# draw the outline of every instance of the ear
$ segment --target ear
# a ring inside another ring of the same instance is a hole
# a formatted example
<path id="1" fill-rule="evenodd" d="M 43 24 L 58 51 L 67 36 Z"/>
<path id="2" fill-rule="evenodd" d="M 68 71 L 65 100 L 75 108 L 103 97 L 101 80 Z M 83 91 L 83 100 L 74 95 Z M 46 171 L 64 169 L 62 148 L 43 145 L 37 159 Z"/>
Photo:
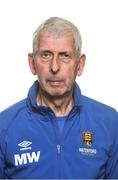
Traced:
<path id="1" fill-rule="evenodd" d="M 28 53 L 28 61 L 30 68 L 31 71 L 33 75 L 36 75 L 36 71 L 34 58 L 32 53 Z"/>
<path id="2" fill-rule="evenodd" d="M 80 76 L 82 74 L 85 64 L 86 57 L 85 54 L 81 54 L 79 57 L 78 68 L 77 72 L 77 76 Z"/>

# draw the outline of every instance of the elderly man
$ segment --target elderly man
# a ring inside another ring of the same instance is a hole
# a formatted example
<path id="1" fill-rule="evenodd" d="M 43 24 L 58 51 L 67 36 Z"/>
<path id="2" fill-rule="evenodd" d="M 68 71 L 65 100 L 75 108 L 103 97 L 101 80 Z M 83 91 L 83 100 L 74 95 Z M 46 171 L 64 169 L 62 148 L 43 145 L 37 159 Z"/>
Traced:
<path id="1" fill-rule="evenodd" d="M 77 76 L 81 76 L 85 63 L 85 55 L 81 53 L 81 46 L 82 42 L 80 33 L 76 26 L 64 19 L 56 17 L 52 17 L 47 20 L 38 27 L 33 36 L 33 52 L 28 54 L 28 59 L 30 68 L 33 75 L 37 75 L 37 80 L 29 90 L 27 98 L 4 110 L 0 115 L 0 178 L 7 179 L 31 179 L 35 178 L 42 179 L 91 179 L 118 178 L 118 115 L 115 110 L 108 106 L 82 95 L 80 89 L 75 80 Z"/>

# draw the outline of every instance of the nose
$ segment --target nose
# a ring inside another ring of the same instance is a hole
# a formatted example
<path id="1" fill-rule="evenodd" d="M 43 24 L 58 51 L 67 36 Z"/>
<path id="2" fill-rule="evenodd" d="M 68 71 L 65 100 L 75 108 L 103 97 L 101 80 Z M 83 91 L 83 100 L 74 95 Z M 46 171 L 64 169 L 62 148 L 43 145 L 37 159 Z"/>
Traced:
<path id="1" fill-rule="evenodd" d="M 60 64 L 58 56 L 59 55 L 55 55 L 52 59 L 50 63 L 50 69 L 52 73 L 57 73 L 60 69 Z"/>

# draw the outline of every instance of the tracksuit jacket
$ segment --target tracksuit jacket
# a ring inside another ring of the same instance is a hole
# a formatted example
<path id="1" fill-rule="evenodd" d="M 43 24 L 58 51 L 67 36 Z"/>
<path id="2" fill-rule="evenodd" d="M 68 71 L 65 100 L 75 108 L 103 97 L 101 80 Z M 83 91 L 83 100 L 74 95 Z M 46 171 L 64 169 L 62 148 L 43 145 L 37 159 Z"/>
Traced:
<path id="1" fill-rule="evenodd" d="M 74 101 L 74 106 L 68 115 L 62 133 L 60 134 L 55 113 L 48 107 L 38 106 L 36 102 L 36 96 L 39 86 L 38 81 L 36 81 L 29 90 L 27 98 L 13 105 L 0 113 L 0 179 L 106 179 L 118 179 L 118 113 L 112 108 L 82 95 L 80 91 L 79 86 L 75 84 L 73 95 Z"/>

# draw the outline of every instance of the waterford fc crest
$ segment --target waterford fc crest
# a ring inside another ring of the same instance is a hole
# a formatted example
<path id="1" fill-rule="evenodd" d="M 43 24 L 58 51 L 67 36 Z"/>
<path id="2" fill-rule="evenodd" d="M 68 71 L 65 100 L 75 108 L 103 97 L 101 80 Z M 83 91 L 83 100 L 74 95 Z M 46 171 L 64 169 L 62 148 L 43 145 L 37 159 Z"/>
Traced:
<path id="1" fill-rule="evenodd" d="M 93 133 L 88 131 L 84 131 L 86 132 L 83 132 L 83 144 L 88 147 L 91 147 L 93 143 Z"/>

